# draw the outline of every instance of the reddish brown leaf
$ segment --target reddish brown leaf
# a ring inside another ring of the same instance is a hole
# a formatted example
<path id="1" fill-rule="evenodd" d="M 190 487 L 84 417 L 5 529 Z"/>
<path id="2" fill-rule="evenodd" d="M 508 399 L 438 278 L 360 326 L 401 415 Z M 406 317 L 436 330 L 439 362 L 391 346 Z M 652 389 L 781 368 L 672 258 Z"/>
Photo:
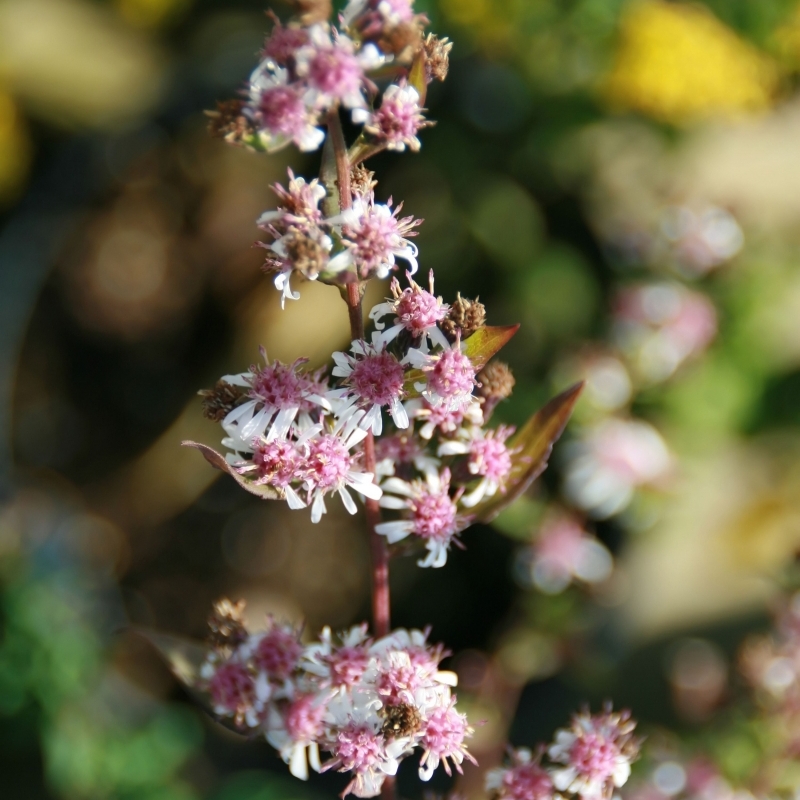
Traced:
<path id="1" fill-rule="evenodd" d="M 501 350 L 516 333 L 520 326 L 519 324 L 504 326 L 486 326 L 478 330 L 465 340 L 463 351 L 470 359 L 477 372 L 483 368 L 490 359 Z"/>
<path id="2" fill-rule="evenodd" d="M 198 449 L 207 462 L 215 468 L 227 473 L 241 486 L 249 492 L 263 499 L 280 499 L 280 494 L 272 487 L 265 485 L 256 485 L 244 477 L 227 462 L 226 458 L 209 446 L 189 440 L 184 440 L 181 445 Z"/>
<path id="3" fill-rule="evenodd" d="M 546 468 L 554 444 L 561 436 L 583 387 L 582 382 L 571 387 L 552 399 L 531 418 L 508 442 L 509 447 L 517 450 L 513 457 L 513 466 L 505 494 L 498 493 L 476 506 L 473 511 L 476 521 L 489 522 L 519 497 Z"/>

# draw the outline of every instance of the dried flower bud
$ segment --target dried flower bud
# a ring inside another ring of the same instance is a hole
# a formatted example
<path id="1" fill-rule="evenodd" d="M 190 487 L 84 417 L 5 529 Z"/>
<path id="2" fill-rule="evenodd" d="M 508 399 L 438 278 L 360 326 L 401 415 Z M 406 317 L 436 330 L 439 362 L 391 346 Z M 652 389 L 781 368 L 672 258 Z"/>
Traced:
<path id="1" fill-rule="evenodd" d="M 244 641 L 248 636 L 243 619 L 243 613 L 246 601 L 240 599 L 234 603 L 225 597 L 214 603 L 212 613 L 208 620 L 209 631 L 208 642 L 213 648 L 218 649 L 234 648 Z"/>
<path id="2" fill-rule="evenodd" d="M 494 409 L 499 402 L 511 395 L 515 383 L 515 379 L 508 365 L 499 361 L 492 361 L 478 374 L 479 385 L 476 389 L 476 395 L 483 399 L 483 407 L 484 419 L 488 419 Z"/>
<path id="3" fill-rule="evenodd" d="M 422 33 L 426 18 L 419 16 L 410 21 L 401 22 L 384 30 L 382 37 L 378 40 L 378 45 L 383 52 L 393 54 L 399 63 L 408 63 L 423 45 Z"/>
<path id="4" fill-rule="evenodd" d="M 241 144 L 256 132 L 252 122 L 242 112 L 245 102 L 235 99 L 217 103 L 217 111 L 205 111 L 206 116 L 209 117 L 209 132 L 216 138 L 221 138 L 232 144 Z"/>
<path id="5" fill-rule="evenodd" d="M 203 398 L 202 409 L 204 417 L 215 422 L 221 422 L 232 409 L 236 407 L 246 396 L 246 388 L 230 384 L 223 380 L 219 380 L 212 389 L 199 390 L 198 395 Z"/>
<path id="6" fill-rule="evenodd" d="M 377 181 L 374 180 L 374 173 L 366 168 L 362 163 L 352 168 L 351 173 L 351 191 L 354 198 L 363 197 L 371 193 L 377 185 Z"/>
<path id="7" fill-rule="evenodd" d="M 430 33 L 425 39 L 423 43 L 423 47 L 425 54 L 425 61 L 426 83 L 430 83 L 433 80 L 444 81 L 448 73 L 449 67 L 449 54 L 454 44 L 446 37 L 439 39 L 435 34 Z"/>
<path id="8" fill-rule="evenodd" d="M 327 21 L 330 17 L 332 13 L 332 4 L 331 0 L 294 0 L 293 5 L 303 25 L 310 26 L 318 23 Z"/>
<path id="9" fill-rule="evenodd" d="M 461 297 L 460 292 L 452 305 L 447 317 L 443 320 L 440 326 L 443 332 L 450 342 L 454 342 L 460 330 L 462 341 L 485 325 L 486 316 L 484 305 L 479 302 L 478 298 L 471 300 Z"/>
<path id="10" fill-rule="evenodd" d="M 382 711 L 385 718 L 381 731 L 387 739 L 397 739 L 411 736 L 419 730 L 422 722 L 421 715 L 415 706 L 403 703 L 398 705 L 388 705 Z"/>
<path id="11" fill-rule="evenodd" d="M 288 258 L 291 262 L 294 269 L 309 278 L 315 278 L 324 268 L 328 261 L 328 251 L 318 240 L 297 232 L 285 237 L 284 242 Z"/>

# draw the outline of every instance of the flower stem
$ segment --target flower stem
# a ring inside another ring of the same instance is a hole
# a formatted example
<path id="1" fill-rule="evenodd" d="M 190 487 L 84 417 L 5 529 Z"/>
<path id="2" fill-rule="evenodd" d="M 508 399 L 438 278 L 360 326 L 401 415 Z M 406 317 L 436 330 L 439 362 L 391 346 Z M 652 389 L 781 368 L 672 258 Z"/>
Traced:
<path id="1" fill-rule="evenodd" d="M 390 607 L 388 550 L 385 538 L 375 532 L 375 527 L 381 520 L 380 506 L 377 500 L 365 498 L 366 516 L 372 564 L 372 599 L 373 633 L 377 638 L 387 635 L 390 630 Z M 350 184 L 350 164 L 338 110 L 334 108 L 328 116 L 328 131 L 334 154 L 340 211 L 350 207 L 352 200 Z M 352 339 L 364 339 L 364 328 L 361 287 L 356 274 L 354 280 L 346 285 L 345 299 L 348 307 Z M 376 475 L 376 465 L 374 437 L 370 430 L 363 444 L 364 464 L 366 471 Z"/>

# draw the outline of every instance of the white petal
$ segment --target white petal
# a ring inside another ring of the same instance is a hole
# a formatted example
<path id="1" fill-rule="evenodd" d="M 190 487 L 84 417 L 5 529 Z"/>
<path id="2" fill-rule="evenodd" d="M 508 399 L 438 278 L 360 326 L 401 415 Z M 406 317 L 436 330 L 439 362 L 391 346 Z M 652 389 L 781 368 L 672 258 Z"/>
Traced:
<path id="1" fill-rule="evenodd" d="M 308 780 L 308 767 L 305 746 L 296 743 L 291 754 L 290 765 L 290 773 L 295 777 L 302 780 Z"/>
<path id="2" fill-rule="evenodd" d="M 318 523 L 325 512 L 326 514 L 326 508 L 322 492 L 318 491 L 312 504 L 311 513 L 311 519 L 312 523 Z"/>
<path id="3" fill-rule="evenodd" d="M 358 509 L 352 497 L 349 493 L 346 488 L 342 487 L 337 491 L 346 509 L 351 515 L 355 515 Z"/>

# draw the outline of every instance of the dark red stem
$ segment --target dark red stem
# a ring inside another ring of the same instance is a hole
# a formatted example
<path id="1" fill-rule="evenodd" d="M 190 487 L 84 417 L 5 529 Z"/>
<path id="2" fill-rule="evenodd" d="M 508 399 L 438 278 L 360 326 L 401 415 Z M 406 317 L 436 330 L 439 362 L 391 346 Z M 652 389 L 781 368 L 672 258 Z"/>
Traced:
<path id="1" fill-rule="evenodd" d="M 375 526 L 381 522 L 380 506 L 377 500 L 365 498 L 366 515 L 372 565 L 372 600 L 373 634 L 377 637 L 386 636 L 390 630 L 389 559 L 386 539 L 375 532 Z M 349 208 L 352 202 L 350 183 L 350 164 L 338 110 L 332 110 L 328 118 L 328 130 L 335 157 L 340 211 Z M 355 280 L 347 284 L 345 296 L 348 308 L 352 339 L 364 339 L 364 329 L 361 290 L 358 277 L 354 276 Z M 364 466 L 366 471 L 376 475 L 376 459 L 373 433 L 369 432 L 363 444 Z"/>

